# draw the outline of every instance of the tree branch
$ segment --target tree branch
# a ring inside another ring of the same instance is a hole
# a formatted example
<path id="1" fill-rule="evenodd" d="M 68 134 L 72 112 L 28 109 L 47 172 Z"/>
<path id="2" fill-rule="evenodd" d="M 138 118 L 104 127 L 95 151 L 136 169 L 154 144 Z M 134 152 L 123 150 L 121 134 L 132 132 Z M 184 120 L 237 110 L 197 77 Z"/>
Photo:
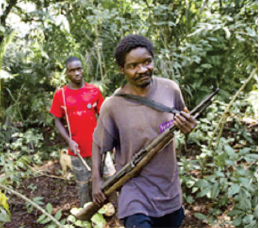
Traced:
<path id="1" fill-rule="evenodd" d="M 63 228 L 62 224 L 59 223 L 53 216 L 48 213 L 41 207 L 37 204 L 35 203 L 31 200 L 17 192 L 12 189 L 1 184 L 0 183 L 0 188 L 2 188 L 9 192 L 10 192 L 15 195 L 29 203 L 34 207 L 40 211 L 46 216 L 54 222 L 58 227 Z"/>
<path id="2" fill-rule="evenodd" d="M 9 4 L 6 8 L 3 14 L 1 15 L 0 20 L 1 25 L 4 26 L 6 25 L 6 19 L 8 15 L 11 11 L 12 8 L 16 5 L 18 0 L 10 0 L 9 3 Z"/>

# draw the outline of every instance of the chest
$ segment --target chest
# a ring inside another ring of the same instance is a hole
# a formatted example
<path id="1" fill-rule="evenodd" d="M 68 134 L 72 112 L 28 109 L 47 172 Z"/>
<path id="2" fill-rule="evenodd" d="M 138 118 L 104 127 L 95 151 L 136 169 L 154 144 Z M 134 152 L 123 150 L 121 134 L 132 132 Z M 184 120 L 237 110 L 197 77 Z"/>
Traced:
<path id="1" fill-rule="evenodd" d="M 68 110 L 68 111 L 83 110 L 90 110 L 96 106 L 97 104 L 97 98 L 98 100 L 97 94 L 98 93 L 93 90 L 74 91 L 69 90 L 71 91 L 65 91 L 64 95 L 62 94 L 61 98 L 63 103 L 64 98 L 65 100 L 65 104 Z"/>
<path id="2" fill-rule="evenodd" d="M 129 101 L 124 98 L 117 98 L 120 99 L 124 99 L 124 101 L 120 103 L 119 107 L 116 110 L 115 118 L 116 124 L 121 135 L 133 137 L 137 135 L 143 135 L 149 134 L 155 136 L 160 133 L 161 133 L 166 129 L 173 125 L 174 115 L 170 113 L 158 111 L 154 109 L 143 104 L 140 104 L 135 102 Z M 165 104 L 170 107 L 174 107 L 174 103 L 172 99 Z"/>

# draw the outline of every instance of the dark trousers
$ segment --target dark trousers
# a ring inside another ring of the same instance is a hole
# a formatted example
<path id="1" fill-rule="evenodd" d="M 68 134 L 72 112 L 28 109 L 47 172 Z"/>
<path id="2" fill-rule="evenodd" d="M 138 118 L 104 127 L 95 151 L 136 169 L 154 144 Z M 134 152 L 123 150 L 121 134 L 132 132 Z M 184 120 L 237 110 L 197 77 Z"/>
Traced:
<path id="1" fill-rule="evenodd" d="M 85 203 L 92 201 L 91 193 L 92 189 L 91 172 L 86 169 L 79 158 L 74 156 L 71 156 L 71 160 L 73 168 L 72 172 L 75 177 L 77 186 L 78 194 L 80 201 L 80 207 L 83 207 Z M 84 158 L 84 159 L 89 166 L 92 167 L 91 157 L 87 157 L 89 158 Z"/>
<path id="2" fill-rule="evenodd" d="M 80 201 L 80 205 L 81 209 L 83 207 L 85 203 L 92 201 L 92 184 L 91 171 L 88 171 L 79 158 L 74 156 L 71 156 L 71 160 L 73 168 L 73 174 L 75 177 L 77 186 L 78 194 Z M 103 168 L 104 180 L 108 179 L 111 176 L 115 173 L 115 168 L 112 162 L 112 161 L 111 157 L 106 156 L 106 158 L 105 163 Z M 117 205 L 117 196 L 115 191 L 114 194 L 111 195 L 110 200 L 113 204 Z M 84 159 L 89 166 L 92 167 L 92 164 L 91 157 L 86 157 L 88 158 L 84 158 Z"/>
<path id="3" fill-rule="evenodd" d="M 179 228 L 185 216 L 183 207 L 180 208 L 180 209 L 172 213 L 165 215 L 166 216 L 155 218 L 157 217 L 152 217 L 142 214 L 136 214 L 125 218 L 124 220 L 124 224 L 125 228 L 151 228 L 155 227 L 160 228 L 168 228 L 166 227 L 173 228 Z"/>

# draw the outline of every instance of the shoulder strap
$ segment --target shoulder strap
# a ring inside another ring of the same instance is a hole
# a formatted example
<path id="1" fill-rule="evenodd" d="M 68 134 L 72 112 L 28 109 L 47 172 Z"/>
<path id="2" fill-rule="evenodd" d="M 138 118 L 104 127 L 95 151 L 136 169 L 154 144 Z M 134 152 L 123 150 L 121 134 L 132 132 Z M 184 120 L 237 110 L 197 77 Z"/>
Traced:
<path id="1" fill-rule="evenodd" d="M 124 98 L 127 99 L 138 102 L 139 103 L 145 105 L 154 109 L 162 112 L 166 112 L 174 114 L 178 114 L 180 112 L 174 108 L 169 107 L 162 104 L 163 103 L 156 102 L 153 100 L 148 99 L 144 97 L 139 96 L 130 94 L 126 94 L 118 93 L 114 95 L 117 96 L 119 96 Z"/>
<path id="2" fill-rule="evenodd" d="M 69 119 L 68 116 L 66 104 L 65 97 L 65 91 L 63 86 L 62 91 L 62 95 L 63 99 L 64 107 L 65 114 L 68 127 L 68 130 L 70 138 L 72 138 L 71 132 Z"/>

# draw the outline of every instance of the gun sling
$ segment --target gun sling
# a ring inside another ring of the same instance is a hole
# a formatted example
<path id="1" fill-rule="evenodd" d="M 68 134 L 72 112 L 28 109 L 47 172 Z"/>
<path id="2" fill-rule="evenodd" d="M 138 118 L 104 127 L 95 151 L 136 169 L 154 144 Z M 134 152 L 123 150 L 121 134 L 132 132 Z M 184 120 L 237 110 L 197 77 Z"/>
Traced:
<path id="1" fill-rule="evenodd" d="M 144 97 L 139 96 L 130 94 L 126 94 L 118 93 L 114 95 L 117 96 L 122 97 L 129 100 L 135 101 L 141 104 L 145 105 L 154 109 L 162 112 L 166 112 L 174 114 L 178 114 L 181 113 L 177 110 L 175 108 L 166 106 L 161 103 L 157 102 L 153 100 L 148 99 Z"/>

